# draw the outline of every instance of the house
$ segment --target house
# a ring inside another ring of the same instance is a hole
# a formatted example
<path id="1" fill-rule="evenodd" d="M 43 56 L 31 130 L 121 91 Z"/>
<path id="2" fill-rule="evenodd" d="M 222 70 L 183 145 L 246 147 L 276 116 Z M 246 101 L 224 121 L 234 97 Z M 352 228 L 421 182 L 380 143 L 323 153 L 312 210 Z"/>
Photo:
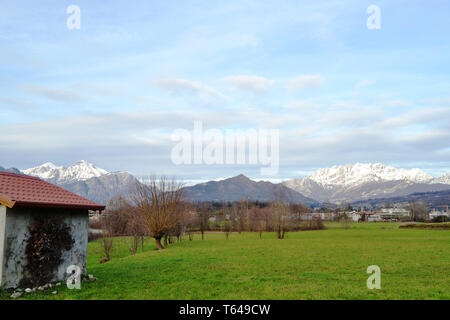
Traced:
<path id="1" fill-rule="evenodd" d="M 434 211 L 429 212 L 429 218 L 432 219 L 443 216 L 449 218 L 450 216 L 448 212 L 443 210 L 432 210 Z"/>
<path id="2" fill-rule="evenodd" d="M 356 222 L 360 221 L 361 217 L 360 213 L 355 211 L 351 211 L 353 212 L 348 212 L 346 213 L 349 218 L 354 222 Z"/>
<path id="3" fill-rule="evenodd" d="M 20 174 L 0 172 L 0 287 L 5 288 L 33 287 L 52 282 L 62 281 L 68 277 L 67 270 L 69 266 L 79 267 L 82 273 L 86 273 L 86 267 L 89 211 L 103 211 L 105 207 L 37 178 Z"/>
<path id="4" fill-rule="evenodd" d="M 304 221 L 309 221 L 313 220 L 318 219 L 326 221 L 331 221 L 335 219 L 335 214 L 332 212 L 307 212 L 309 213 L 304 213 L 295 215 L 291 218 L 297 218 Z"/>
<path id="5" fill-rule="evenodd" d="M 382 217 L 378 214 L 371 214 L 373 215 L 369 215 L 368 218 L 368 222 L 376 222 L 383 221 Z"/>
<path id="6" fill-rule="evenodd" d="M 401 218 L 407 218 L 411 216 L 411 211 L 403 208 L 383 208 L 385 209 L 380 209 L 382 210 L 376 213 L 381 217 L 382 220 L 397 220 Z"/>
<path id="7" fill-rule="evenodd" d="M 373 212 L 363 211 L 354 211 L 347 214 L 347 216 L 354 222 L 362 222 L 369 221 L 369 217 L 373 215 L 374 214 Z M 377 219 L 376 217 L 373 219 Z"/>

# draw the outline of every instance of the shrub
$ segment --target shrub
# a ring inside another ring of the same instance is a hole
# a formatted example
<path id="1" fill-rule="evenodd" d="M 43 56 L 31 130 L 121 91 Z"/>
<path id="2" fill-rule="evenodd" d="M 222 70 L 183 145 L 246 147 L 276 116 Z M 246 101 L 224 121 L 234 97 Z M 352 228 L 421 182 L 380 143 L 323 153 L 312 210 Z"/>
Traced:
<path id="1" fill-rule="evenodd" d="M 450 218 L 446 216 L 442 215 L 443 216 L 438 216 L 432 219 L 432 222 L 436 223 L 443 222 L 450 222 Z"/>
<path id="2" fill-rule="evenodd" d="M 102 237 L 101 233 L 89 232 L 88 233 L 88 242 L 90 242 L 100 239 Z"/>
<path id="3" fill-rule="evenodd" d="M 425 229 L 445 230 L 450 230 L 450 223 L 429 223 L 431 224 L 423 223 L 411 223 L 409 224 L 402 225 L 398 228 L 406 228 Z"/>

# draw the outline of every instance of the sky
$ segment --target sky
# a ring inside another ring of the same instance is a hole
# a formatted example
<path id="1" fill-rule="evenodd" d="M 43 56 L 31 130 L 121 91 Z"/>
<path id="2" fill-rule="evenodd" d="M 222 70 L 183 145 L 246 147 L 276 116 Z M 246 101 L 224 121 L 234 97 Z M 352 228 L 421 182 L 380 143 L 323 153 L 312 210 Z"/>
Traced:
<path id="1" fill-rule="evenodd" d="M 0 1 L 0 166 L 24 169 L 48 162 L 66 166 L 83 159 L 109 171 L 128 171 L 138 176 L 164 174 L 192 180 L 205 180 L 244 174 L 254 178 L 283 179 L 302 177 L 310 174 L 318 168 L 360 162 L 378 162 L 404 168 L 420 168 L 435 177 L 450 171 L 450 5 L 448 1 L 381 0 L 273 1 L 250 0 L 210 1 L 191 0 L 155 1 L 102 1 L 98 0 L 36 1 Z M 205 130 L 214 129 L 224 132 L 228 129 L 279 130 L 279 170 L 274 176 L 261 175 L 261 164 L 174 164 L 170 155 L 177 142 L 172 139 L 173 131 L 180 129 L 192 131 L 195 121 L 201 121 Z M 372 5 L 380 7 L 380 29 L 369 29 L 367 8 Z M 71 5 L 80 7 L 80 29 L 69 29 L 66 22 L 73 14 L 66 9 Z"/>

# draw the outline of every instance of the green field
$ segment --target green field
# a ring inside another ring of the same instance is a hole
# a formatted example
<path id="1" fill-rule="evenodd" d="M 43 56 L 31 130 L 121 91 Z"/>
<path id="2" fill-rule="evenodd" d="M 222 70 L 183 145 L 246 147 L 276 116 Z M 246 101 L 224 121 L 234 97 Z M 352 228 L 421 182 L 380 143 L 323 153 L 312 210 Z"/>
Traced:
<path id="1" fill-rule="evenodd" d="M 360 223 L 351 225 L 348 229 L 338 224 L 328 224 L 326 230 L 289 233 L 285 240 L 277 240 L 274 233 L 264 233 L 261 240 L 256 233 L 233 233 L 227 241 L 223 233 L 207 233 L 203 242 L 197 234 L 194 240 L 172 244 L 165 251 L 156 251 L 152 239 L 148 239 L 143 252 L 132 255 L 128 252 L 126 238 L 118 238 L 111 262 L 99 265 L 99 242 L 89 243 L 88 272 L 99 278 L 97 282 L 83 283 L 81 290 L 69 290 L 63 286 L 58 287 L 58 295 L 52 295 L 51 291 L 26 295 L 24 299 L 450 299 L 450 232 L 442 230 L 401 229 L 395 223 Z M 366 268 L 371 265 L 378 265 L 381 269 L 381 290 L 369 290 L 366 286 Z M 2 294 L 2 298 L 9 298 L 9 294 Z"/>

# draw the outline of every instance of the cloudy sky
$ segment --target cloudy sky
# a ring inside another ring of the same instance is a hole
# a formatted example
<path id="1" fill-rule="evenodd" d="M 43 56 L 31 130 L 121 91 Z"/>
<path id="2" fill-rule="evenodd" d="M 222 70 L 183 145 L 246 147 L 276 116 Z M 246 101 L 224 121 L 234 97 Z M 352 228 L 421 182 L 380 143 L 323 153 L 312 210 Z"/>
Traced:
<path id="1" fill-rule="evenodd" d="M 450 26 L 448 1 L 380 0 L 273 1 L 251 0 L 225 1 L 197 0 L 149 1 L 102 1 L 98 0 L 36 1 L 0 1 L 0 166 L 25 168 L 50 161 L 58 165 L 68 165 L 82 158 L 109 171 L 127 170 L 137 175 L 160 173 L 191 179 L 211 179 L 244 173 L 254 178 L 270 178 L 260 176 L 260 165 L 174 165 L 171 160 L 171 151 L 176 144 L 170 137 L 176 129 L 193 130 L 194 121 L 202 121 L 205 129 L 280 129 L 280 169 L 277 178 L 302 177 L 321 167 L 360 162 L 379 162 L 405 168 L 418 167 L 435 176 L 450 171 Z M 381 10 L 381 30 L 369 30 L 366 25 L 369 5 L 377 5 Z M 69 30 L 67 7 L 74 4 L 81 9 L 81 29 Z"/>

